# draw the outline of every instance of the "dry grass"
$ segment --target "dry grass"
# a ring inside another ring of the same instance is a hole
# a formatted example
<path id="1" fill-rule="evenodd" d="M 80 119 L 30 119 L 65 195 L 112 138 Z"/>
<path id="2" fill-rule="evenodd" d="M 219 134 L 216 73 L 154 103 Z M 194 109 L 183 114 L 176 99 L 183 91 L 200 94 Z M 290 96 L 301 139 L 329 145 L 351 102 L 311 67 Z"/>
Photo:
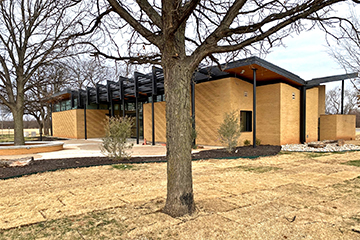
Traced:
<path id="1" fill-rule="evenodd" d="M 194 215 L 180 218 L 172 218 L 160 212 L 164 204 L 166 191 L 166 164 L 144 164 L 113 167 L 107 166 L 59 171 L 0 181 L 0 239 L 301 239 L 359 239 L 360 213 L 360 167 L 342 164 L 346 162 L 360 159 L 360 152 L 350 152 L 343 154 L 325 154 L 320 156 L 303 153 L 284 154 L 252 160 L 247 159 L 198 161 L 193 163 L 194 191 L 198 211 Z"/>

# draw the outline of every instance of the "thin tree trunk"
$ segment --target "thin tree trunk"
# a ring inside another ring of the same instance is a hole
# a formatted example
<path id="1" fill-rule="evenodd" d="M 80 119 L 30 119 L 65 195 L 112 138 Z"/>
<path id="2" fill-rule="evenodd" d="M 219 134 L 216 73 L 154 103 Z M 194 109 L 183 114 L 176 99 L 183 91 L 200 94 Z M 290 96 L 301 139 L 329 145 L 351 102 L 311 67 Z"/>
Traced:
<path id="1" fill-rule="evenodd" d="M 166 103 L 166 120 L 167 124 L 166 128 L 167 140 L 167 197 L 165 206 L 163 212 L 174 217 L 181 216 L 187 214 L 192 214 L 195 210 L 195 206 L 193 192 L 191 155 L 191 143 L 192 145 L 191 132 L 190 103 L 190 83 L 192 75 L 185 62 L 177 61 L 173 61 L 168 67 L 164 64 L 165 93 Z M 179 99 L 185 99 L 180 102 Z"/>
<path id="2" fill-rule="evenodd" d="M 24 135 L 23 128 L 23 110 L 16 109 L 15 108 L 12 112 L 14 120 L 14 145 L 25 145 Z"/>
<path id="3" fill-rule="evenodd" d="M 45 117 L 44 121 L 43 119 L 43 123 L 44 135 L 45 135 L 49 136 L 50 134 L 49 135 L 50 130 L 49 132 L 50 125 L 50 121 L 49 114 L 46 114 Z"/>
<path id="4" fill-rule="evenodd" d="M 42 135 L 43 129 L 43 125 L 41 121 L 39 123 L 39 129 L 40 141 L 42 141 L 42 139 L 43 133 Z"/>

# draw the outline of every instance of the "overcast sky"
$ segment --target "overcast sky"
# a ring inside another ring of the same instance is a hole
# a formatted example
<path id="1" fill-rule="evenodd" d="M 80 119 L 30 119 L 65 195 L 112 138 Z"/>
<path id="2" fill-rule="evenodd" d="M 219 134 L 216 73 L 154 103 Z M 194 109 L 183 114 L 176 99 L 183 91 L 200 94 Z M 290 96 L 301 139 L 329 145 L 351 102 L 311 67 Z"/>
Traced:
<path id="1" fill-rule="evenodd" d="M 281 47 L 273 48 L 271 53 L 264 57 L 268 61 L 293 73 L 299 76 L 305 80 L 310 80 L 314 78 L 324 77 L 333 75 L 346 74 L 345 70 L 327 53 L 329 49 L 327 45 L 325 33 L 318 29 L 300 33 L 300 35 L 294 35 L 287 38 L 283 41 L 286 47 Z M 349 13 L 348 6 L 337 6 L 338 11 L 345 17 Z M 333 88 L 337 86 L 341 86 L 341 82 L 335 82 L 337 83 L 327 84 L 328 89 Z M 350 81 L 345 81 L 348 82 L 347 87 L 351 86 Z"/>
<path id="2" fill-rule="evenodd" d="M 305 80 L 310 80 L 314 78 L 324 77 L 333 75 L 346 74 L 345 70 L 327 53 L 329 50 L 326 43 L 325 33 L 319 30 L 313 30 L 315 31 L 303 32 L 299 35 L 295 35 L 284 40 L 286 47 L 281 47 L 273 48 L 271 53 L 264 57 L 266 60 L 299 76 Z M 339 82 L 328 85 L 328 88 L 333 88 L 342 83 Z"/>

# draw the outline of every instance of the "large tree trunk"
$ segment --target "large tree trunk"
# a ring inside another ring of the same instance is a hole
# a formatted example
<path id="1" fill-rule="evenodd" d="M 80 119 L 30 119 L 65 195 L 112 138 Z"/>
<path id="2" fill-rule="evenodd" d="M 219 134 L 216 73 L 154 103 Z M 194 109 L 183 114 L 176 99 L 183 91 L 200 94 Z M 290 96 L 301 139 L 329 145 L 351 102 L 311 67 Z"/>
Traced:
<path id="1" fill-rule="evenodd" d="M 195 210 L 195 206 L 193 192 L 192 176 L 191 147 L 192 142 L 191 135 L 190 100 L 190 84 L 192 73 L 185 61 L 173 60 L 167 61 L 163 59 L 164 76 L 165 84 L 166 114 L 166 120 L 167 124 L 166 128 L 167 148 L 167 200 L 163 212 L 171 216 L 175 217 L 193 213 Z"/>
<path id="2" fill-rule="evenodd" d="M 14 120 L 14 145 L 23 145 L 25 144 L 23 128 L 23 108 L 20 107 L 20 109 L 16 108 L 13 110 L 12 108 L 12 112 Z"/>

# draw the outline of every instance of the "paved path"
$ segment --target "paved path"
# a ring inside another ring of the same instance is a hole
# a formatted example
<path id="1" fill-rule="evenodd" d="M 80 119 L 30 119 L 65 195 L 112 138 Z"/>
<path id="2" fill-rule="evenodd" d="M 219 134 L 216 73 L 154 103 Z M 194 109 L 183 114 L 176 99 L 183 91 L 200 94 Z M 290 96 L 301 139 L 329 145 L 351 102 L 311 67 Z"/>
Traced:
<path id="1" fill-rule="evenodd" d="M 64 150 L 52 152 L 34 154 L 5 156 L 0 156 L 0 158 L 5 159 L 12 159 L 30 156 L 33 156 L 35 160 L 38 159 L 52 159 L 63 158 L 86 157 L 92 157 L 105 156 L 100 150 L 101 139 L 90 139 L 86 140 L 82 139 L 73 139 L 69 140 L 65 140 L 60 142 L 64 142 Z M 142 145 L 142 141 L 141 144 L 135 144 L 131 150 L 131 156 L 165 156 L 166 152 L 166 146 L 159 144 L 154 146 L 150 145 Z M 132 138 L 130 141 L 135 142 Z"/>

